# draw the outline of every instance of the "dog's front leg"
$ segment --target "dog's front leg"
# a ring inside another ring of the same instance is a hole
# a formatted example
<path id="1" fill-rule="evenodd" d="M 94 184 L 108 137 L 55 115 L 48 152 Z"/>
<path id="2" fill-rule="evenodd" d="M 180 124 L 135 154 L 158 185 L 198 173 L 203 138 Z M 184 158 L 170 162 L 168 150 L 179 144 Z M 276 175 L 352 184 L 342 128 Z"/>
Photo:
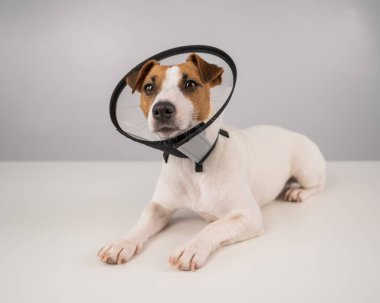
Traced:
<path id="1" fill-rule="evenodd" d="M 181 270 L 191 270 L 193 271 L 203 266 L 207 258 L 211 252 L 224 245 L 231 244 L 238 241 L 242 241 L 260 235 L 264 232 L 261 220 L 261 212 L 257 216 L 253 216 L 241 214 L 232 215 L 218 220 L 208 225 L 191 240 L 183 246 L 177 249 L 174 254 L 169 258 L 169 263 Z"/>
<path id="2" fill-rule="evenodd" d="M 167 225 L 168 222 L 174 211 L 166 208 L 158 203 L 150 202 L 145 208 L 136 226 L 132 228 L 132 230 L 118 240 L 104 246 L 98 253 L 100 260 L 109 264 L 121 264 L 126 262 L 133 256 L 141 251 L 144 242 Z"/>

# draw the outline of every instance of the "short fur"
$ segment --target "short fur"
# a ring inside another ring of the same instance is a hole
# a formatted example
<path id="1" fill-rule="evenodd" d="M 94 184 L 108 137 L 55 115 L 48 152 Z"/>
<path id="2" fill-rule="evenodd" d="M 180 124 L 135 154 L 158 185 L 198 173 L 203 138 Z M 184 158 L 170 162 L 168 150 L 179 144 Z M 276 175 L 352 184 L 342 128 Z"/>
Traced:
<path id="1" fill-rule="evenodd" d="M 110 264 L 119 264 L 127 262 L 132 256 L 138 254 L 147 240 L 166 225 L 175 211 L 181 208 L 190 208 L 211 223 L 183 245 L 175 250 L 169 260 L 170 264 L 181 270 L 196 270 L 204 265 L 208 256 L 219 247 L 261 235 L 264 231 L 260 207 L 272 201 L 282 193 L 285 200 L 299 202 L 322 190 L 325 182 L 325 161 L 318 147 L 309 139 L 303 135 L 273 126 L 258 126 L 244 129 L 222 126 L 230 133 L 230 138 L 220 137 L 214 150 L 204 163 L 203 173 L 194 172 L 194 164 L 188 159 L 170 157 L 168 163 L 163 163 L 161 174 L 151 201 L 145 208 L 136 226 L 123 237 L 103 247 L 98 254 L 101 260 Z M 168 133 L 161 133 L 158 123 L 152 117 L 151 110 L 154 105 L 163 100 L 168 100 L 176 106 L 176 112 L 172 124 L 179 129 L 171 132 L 170 137 L 209 118 L 211 114 L 210 88 L 221 83 L 223 70 L 215 65 L 208 63 L 193 53 L 185 63 L 169 67 L 160 65 L 156 62 L 149 62 L 127 79 L 129 85 L 141 93 L 141 107 L 151 126 L 150 129 L 165 138 Z M 186 92 L 184 88 L 184 75 L 200 83 L 196 90 Z M 156 91 L 151 96 L 144 96 L 143 86 L 154 78 L 156 79 Z M 289 186 L 289 180 L 297 181 Z"/>

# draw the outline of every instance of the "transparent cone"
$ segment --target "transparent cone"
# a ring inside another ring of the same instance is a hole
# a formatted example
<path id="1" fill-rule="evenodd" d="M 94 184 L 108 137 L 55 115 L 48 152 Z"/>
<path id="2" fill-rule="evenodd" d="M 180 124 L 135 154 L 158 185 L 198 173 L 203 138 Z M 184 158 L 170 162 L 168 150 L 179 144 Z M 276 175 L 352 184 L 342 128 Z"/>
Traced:
<path id="1" fill-rule="evenodd" d="M 217 140 L 223 120 L 223 114 L 224 108 L 232 94 L 233 90 L 236 73 L 233 62 L 228 62 L 217 53 L 214 55 L 204 51 L 195 52 L 190 48 L 188 52 L 172 55 L 165 55 L 163 59 L 157 60 L 160 66 L 174 66 L 185 63 L 191 54 L 196 54 L 207 63 L 215 65 L 223 69 L 220 84 L 213 86 L 209 85 L 209 100 L 205 98 L 198 100 L 196 93 L 192 95 L 181 88 L 181 77 L 177 88 L 167 85 L 165 81 L 170 76 L 159 74 L 161 78 L 157 79 L 152 79 L 160 83 L 160 87 L 157 83 L 157 98 L 162 91 L 172 89 L 178 92 L 183 92 L 183 96 L 179 95 L 179 100 L 169 100 L 180 106 L 179 102 L 188 102 L 188 104 L 198 105 L 202 102 L 210 102 L 211 105 L 208 116 L 197 121 L 195 117 L 190 127 L 181 129 L 172 137 L 164 138 L 158 133 L 152 130 L 152 113 L 150 113 L 159 100 L 152 98 L 149 103 L 151 107 L 147 107 L 145 102 L 145 112 L 143 111 L 142 100 L 142 87 L 139 92 L 130 85 L 125 85 L 118 91 L 116 100 L 111 100 L 111 117 L 114 116 L 114 123 L 120 132 L 134 140 L 164 150 L 169 147 L 174 148 L 185 156 L 190 158 L 195 162 L 200 162 Z M 178 77 L 187 76 L 183 69 L 179 68 Z M 198 89 L 204 89 L 208 83 L 201 81 Z M 200 76 L 204 78 L 204 70 L 199 70 Z M 143 77 L 148 77 L 152 74 L 146 73 Z M 136 68 L 126 75 L 127 76 L 137 69 Z M 142 83 L 146 80 L 138 80 Z"/>

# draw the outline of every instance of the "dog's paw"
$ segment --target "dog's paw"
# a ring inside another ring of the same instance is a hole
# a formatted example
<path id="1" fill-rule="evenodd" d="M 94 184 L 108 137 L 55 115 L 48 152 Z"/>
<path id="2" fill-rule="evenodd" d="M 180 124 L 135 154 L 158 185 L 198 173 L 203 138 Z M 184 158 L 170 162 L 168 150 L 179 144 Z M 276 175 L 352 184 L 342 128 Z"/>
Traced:
<path id="1" fill-rule="evenodd" d="M 285 192 L 284 196 L 284 200 L 290 202 L 301 202 L 304 200 L 303 193 L 304 190 L 302 188 L 296 187 L 291 187 Z"/>
<path id="2" fill-rule="evenodd" d="M 202 267 L 205 263 L 207 258 L 211 252 L 208 248 L 203 246 L 196 243 L 190 243 L 180 248 L 176 249 L 175 251 L 169 259 L 169 264 L 183 271 L 194 271 Z"/>
<path id="3" fill-rule="evenodd" d="M 140 252 L 142 248 L 142 244 L 137 244 L 127 240 L 121 239 L 106 245 L 98 251 L 98 255 L 99 259 L 104 262 L 108 264 L 121 264 L 125 263 L 135 255 L 136 255 Z"/>

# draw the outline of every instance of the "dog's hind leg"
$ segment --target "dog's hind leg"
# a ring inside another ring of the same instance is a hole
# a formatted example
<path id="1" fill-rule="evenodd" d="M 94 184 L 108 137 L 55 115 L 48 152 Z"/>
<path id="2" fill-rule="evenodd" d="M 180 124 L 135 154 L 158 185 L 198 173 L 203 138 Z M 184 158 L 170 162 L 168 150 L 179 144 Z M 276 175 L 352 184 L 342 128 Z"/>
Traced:
<path id="1" fill-rule="evenodd" d="M 287 201 L 300 202 L 305 200 L 309 197 L 319 192 L 323 189 L 325 182 L 325 161 L 322 154 L 316 145 L 310 140 L 305 138 L 295 154 L 293 162 L 293 168 L 292 177 L 296 179 L 298 186 L 291 185 L 286 191 L 285 189 L 284 200 Z"/>
<path id="2" fill-rule="evenodd" d="M 322 189 L 322 185 L 318 185 L 310 188 L 298 187 L 292 187 L 288 189 L 285 193 L 284 198 L 285 201 L 296 202 L 301 202 L 305 200 L 311 196 L 321 191 Z"/>

